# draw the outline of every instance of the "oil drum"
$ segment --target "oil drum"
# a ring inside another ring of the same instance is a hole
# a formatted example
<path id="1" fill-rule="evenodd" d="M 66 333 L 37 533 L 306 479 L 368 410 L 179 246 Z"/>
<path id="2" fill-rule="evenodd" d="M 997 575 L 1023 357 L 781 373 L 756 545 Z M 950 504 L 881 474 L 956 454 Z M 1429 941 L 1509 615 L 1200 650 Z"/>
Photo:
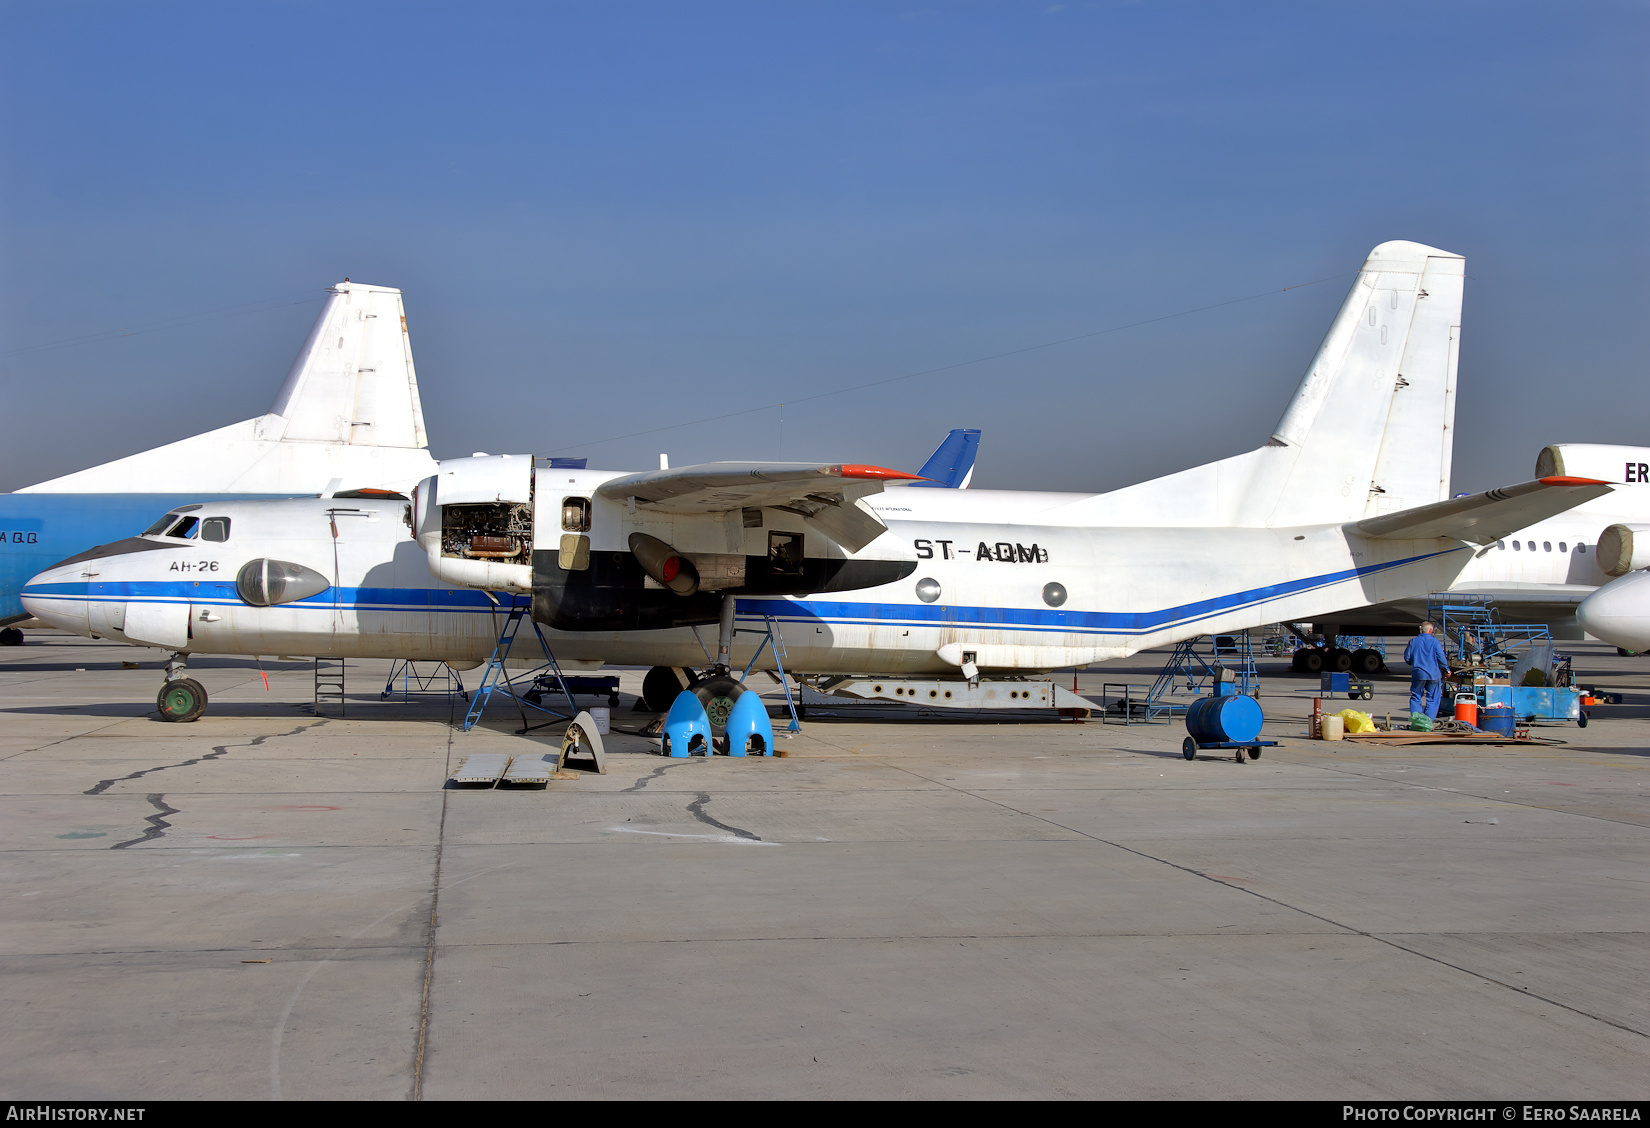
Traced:
<path id="1" fill-rule="evenodd" d="M 1186 730 L 1198 744 L 1241 743 L 1255 740 L 1260 734 L 1264 719 L 1262 710 L 1253 697 L 1239 694 L 1201 698 L 1190 706 L 1186 715 Z"/>

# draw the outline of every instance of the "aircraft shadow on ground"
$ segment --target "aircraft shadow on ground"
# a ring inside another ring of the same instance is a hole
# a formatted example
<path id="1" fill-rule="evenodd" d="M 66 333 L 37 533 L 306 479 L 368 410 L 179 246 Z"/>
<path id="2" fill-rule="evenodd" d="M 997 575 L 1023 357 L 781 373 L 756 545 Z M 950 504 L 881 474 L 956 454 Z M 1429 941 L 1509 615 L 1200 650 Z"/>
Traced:
<path id="1" fill-rule="evenodd" d="M 121 660 L 89 660 L 85 661 L 16 662 L 0 664 L 0 673 L 18 672 L 29 673 L 99 672 L 129 670 Z M 195 670 L 218 669 L 239 669 L 272 673 L 293 673 L 310 669 L 310 663 L 279 663 L 265 662 L 261 666 L 254 660 L 195 657 L 189 662 L 189 668 Z M 161 672 L 168 665 L 165 660 L 150 659 L 136 663 L 136 671 Z"/>
<path id="2" fill-rule="evenodd" d="M 444 705 L 408 705 L 398 702 L 363 699 L 359 702 L 350 701 L 345 715 L 340 719 L 334 704 L 328 702 L 317 714 L 310 702 L 276 701 L 267 703 L 251 702 L 211 702 L 202 720 L 280 716 L 313 717 L 326 720 L 415 720 L 448 723 L 449 712 Z M 70 704 L 0 708 L 0 715 L 128 718 L 145 718 L 163 724 L 153 702 L 117 702 L 79 705 Z M 189 731 L 185 724 L 179 730 Z"/>

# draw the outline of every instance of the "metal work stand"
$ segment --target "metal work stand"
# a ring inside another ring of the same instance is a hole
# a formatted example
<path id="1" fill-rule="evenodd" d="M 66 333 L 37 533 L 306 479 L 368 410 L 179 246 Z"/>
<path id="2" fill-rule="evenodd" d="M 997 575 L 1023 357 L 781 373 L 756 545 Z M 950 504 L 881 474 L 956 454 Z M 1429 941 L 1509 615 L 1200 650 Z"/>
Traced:
<path id="1" fill-rule="evenodd" d="M 1147 694 L 1144 706 L 1147 719 L 1185 711 L 1189 706 L 1164 700 L 1173 693 L 1202 693 L 1206 683 L 1212 685 L 1216 678 L 1216 670 L 1229 670 L 1236 674 L 1236 692 L 1253 696 L 1259 683 L 1248 631 L 1189 639 L 1178 644 Z"/>
<path id="2" fill-rule="evenodd" d="M 790 725 L 788 731 L 795 733 L 801 730 L 798 708 L 793 698 L 788 679 L 783 667 L 783 662 L 786 656 L 781 632 L 775 620 L 770 616 L 764 615 L 765 631 L 749 629 L 739 633 L 764 635 L 764 641 L 760 644 L 741 676 L 741 682 L 746 679 L 766 646 L 772 648 L 781 685 L 785 693 L 786 703 L 790 716 Z"/>
<path id="3" fill-rule="evenodd" d="M 531 605 L 530 598 L 511 594 L 507 617 L 478 688 L 471 701 L 462 730 L 468 732 L 478 722 L 493 692 L 502 687 L 516 704 L 523 726 L 518 735 L 555 722 L 547 721 L 539 725 L 528 725 L 525 709 L 530 706 L 559 720 L 572 720 L 578 712 L 572 693 L 567 686 L 555 657 L 539 627 L 528 615 Z M 525 617 L 531 624 L 545 658 L 545 663 L 531 672 L 530 683 L 536 678 L 538 669 L 545 669 L 559 687 L 568 704 L 568 711 L 565 716 L 517 693 L 506 664 L 521 623 Z M 501 603 L 498 610 L 506 610 Z"/>
<path id="4" fill-rule="evenodd" d="M 427 673 L 418 669 L 418 664 L 411 660 L 394 662 L 381 695 L 381 700 L 387 700 L 393 696 L 397 679 L 402 681 L 401 693 L 404 701 L 410 702 L 412 694 L 436 695 L 440 694 L 446 697 L 450 706 L 454 692 L 468 702 L 469 696 L 458 673 L 444 662 L 437 662 L 435 670 Z"/>

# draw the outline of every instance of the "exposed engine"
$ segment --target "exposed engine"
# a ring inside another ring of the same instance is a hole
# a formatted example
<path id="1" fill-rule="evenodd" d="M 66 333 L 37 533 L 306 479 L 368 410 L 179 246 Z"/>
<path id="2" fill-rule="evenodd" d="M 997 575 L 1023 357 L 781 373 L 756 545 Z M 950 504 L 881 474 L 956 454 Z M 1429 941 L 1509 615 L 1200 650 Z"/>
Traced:
<path id="1" fill-rule="evenodd" d="M 488 503 L 442 506 L 441 548 L 443 557 L 493 560 L 502 563 L 532 564 L 533 509 L 529 503 Z"/>

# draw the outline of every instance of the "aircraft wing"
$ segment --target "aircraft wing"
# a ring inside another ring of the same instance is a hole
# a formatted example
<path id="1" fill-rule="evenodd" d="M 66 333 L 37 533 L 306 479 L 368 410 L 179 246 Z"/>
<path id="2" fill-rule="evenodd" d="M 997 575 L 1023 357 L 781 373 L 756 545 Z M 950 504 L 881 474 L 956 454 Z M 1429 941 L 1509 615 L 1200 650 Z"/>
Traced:
<path id="1" fill-rule="evenodd" d="M 1612 491 L 1610 484 L 1593 479 L 1555 476 L 1495 489 L 1468 497 L 1454 498 L 1355 522 L 1348 527 L 1358 534 L 1379 539 L 1425 539 L 1447 537 L 1484 545 Z"/>
<path id="2" fill-rule="evenodd" d="M 880 520 L 854 502 L 882 490 L 884 482 L 918 480 L 920 476 L 869 465 L 832 464 L 727 462 L 703 464 L 634 474 L 606 482 L 597 489 L 598 496 L 617 501 L 631 501 L 662 513 L 717 515 L 740 509 L 768 507 L 797 513 L 828 538 L 855 553 L 887 530 Z"/>

